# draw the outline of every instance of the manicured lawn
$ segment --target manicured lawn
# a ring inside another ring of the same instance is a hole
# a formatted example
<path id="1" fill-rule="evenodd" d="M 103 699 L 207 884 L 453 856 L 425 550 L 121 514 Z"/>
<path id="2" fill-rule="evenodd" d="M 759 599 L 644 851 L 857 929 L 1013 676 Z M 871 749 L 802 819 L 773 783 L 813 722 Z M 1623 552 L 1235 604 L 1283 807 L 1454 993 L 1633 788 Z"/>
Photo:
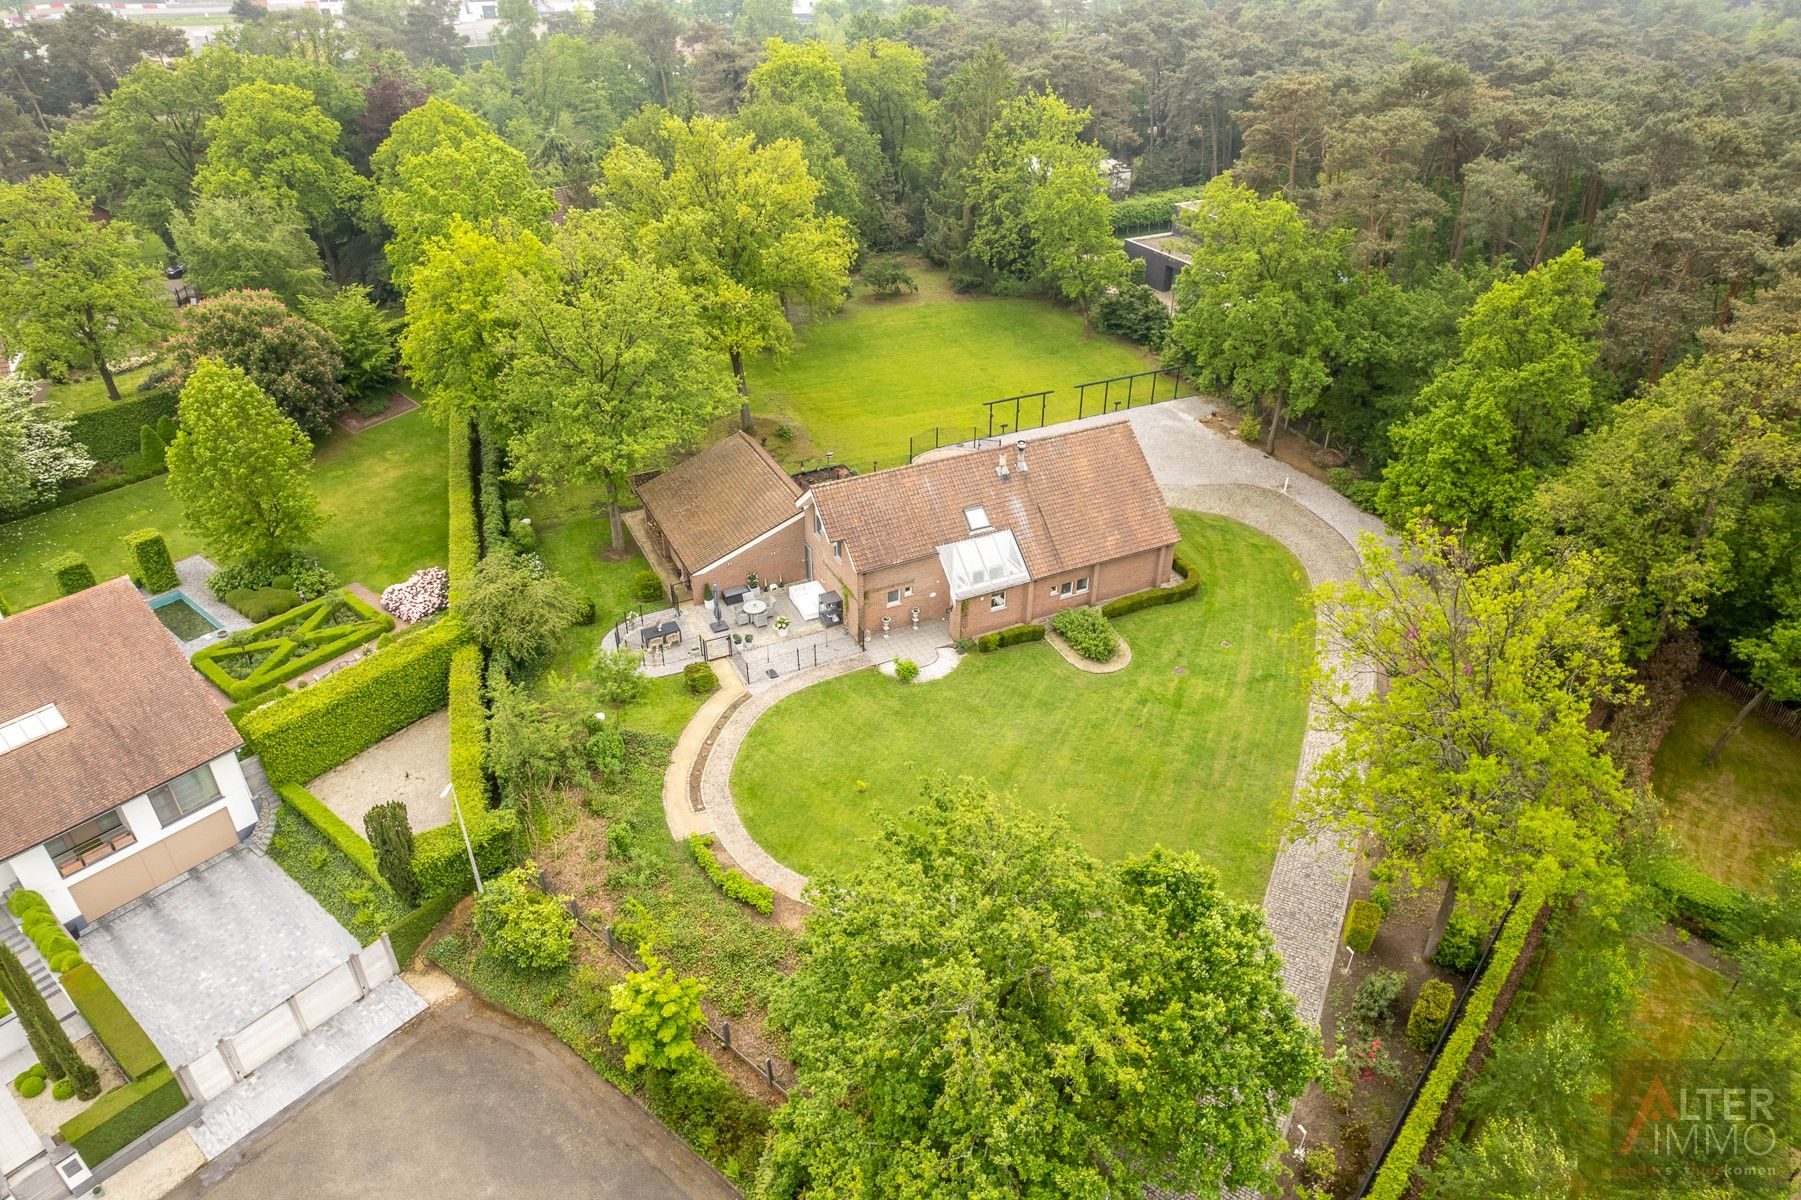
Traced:
<path id="1" fill-rule="evenodd" d="M 352 436 L 336 431 L 318 450 L 313 480 L 330 519 L 314 543 L 323 564 L 347 581 L 361 581 L 376 592 L 425 565 L 443 565 L 447 555 L 447 482 L 442 430 L 421 409 Z M 180 508 L 168 494 L 165 477 L 157 477 L 35 516 L 0 525 L 0 591 L 16 609 L 52 600 L 57 591 L 42 563 L 66 549 L 85 554 L 100 580 L 128 573 L 129 565 L 120 538 L 142 527 L 162 530 L 176 559 L 199 552 L 199 544 L 183 528 Z"/>
<path id="2" fill-rule="evenodd" d="M 1198 566 L 1203 587 L 1194 599 L 1122 617 L 1116 625 L 1133 650 L 1131 666 L 1112 675 L 1081 674 L 1041 642 L 968 658 L 943 680 L 909 687 L 869 669 L 812 687 L 780 703 L 752 727 L 734 771 L 734 790 L 749 831 L 777 858 L 805 874 L 867 857 L 880 822 L 918 804 L 920 783 L 936 772 L 983 777 L 1033 811 L 1062 813 L 1081 842 L 1100 858 L 1115 859 L 1157 845 L 1197 852 L 1218 868 L 1231 895 L 1260 901 L 1275 850 L 1270 806 L 1292 788 L 1307 714 L 1302 670 L 1310 650 L 1294 632 L 1307 615 L 1303 577 L 1295 559 L 1273 540 L 1229 519 L 1177 512 L 1185 552 Z"/>
<path id="3" fill-rule="evenodd" d="M 887 468 L 906 462 L 908 437 L 937 425 L 967 429 L 978 423 L 987 431 L 982 402 L 1052 388 L 1052 418 L 1076 415 L 1075 384 L 1147 370 L 1156 364 L 1138 347 L 1099 334 L 1084 339 L 1079 314 L 1037 299 L 958 298 L 943 287 L 941 274 L 917 270 L 921 293 L 883 301 L 859 294 L 836 316 L 798 331 L 795 351 L 779 366 L 766 356 L 748 365 L 753 411 L 803 426 L 819 454 L 832 450 L 837 460 L 867 471 L 872 460 Z"/>
<path id="4" fill-rule="evenodd" d="M 1706 754 L 1737 711 L 1736 702 L 1712 692 L 1696 691 L 1685 698 L 1654 762 L 1653 783 L 1665 804 L 1665 819 L 1693 864 L 1722 881 L 1756 890 L 1766 883 L 1769 870 L 1781 859 L 1801 849 L 1801 741 L 1753 717 L 1729 741 L 1714 766 L 1705 765 Z"/>
<path id="5" fill-rule="evenodd" d="M 108 407 L 114 402 L 107 392 L 102 378 L 96 373 L 66 384 L 53 384 L 48 393 L 48 407 L 58 415 L 73 416 Z M 115 373 L 114 379 L 123 400 L 132 400 L 140 384 L 149 374 L 156 364 L 149 364 L 128 371 Z"/>

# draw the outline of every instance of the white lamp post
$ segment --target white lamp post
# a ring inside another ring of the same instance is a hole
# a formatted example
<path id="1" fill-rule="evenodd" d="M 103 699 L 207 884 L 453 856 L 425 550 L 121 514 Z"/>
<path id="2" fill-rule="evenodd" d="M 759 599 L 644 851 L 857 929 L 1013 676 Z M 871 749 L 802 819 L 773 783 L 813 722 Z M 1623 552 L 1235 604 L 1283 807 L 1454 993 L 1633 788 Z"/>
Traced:
<path id="1" fill-rule="evenodd" d="M 454 794 L 454 784 L 447 784 L 440 794 L 440 798 L 450 797 L 464 841 L 477 893 L 481 894 L 484 888 L 466 826 Z"/>

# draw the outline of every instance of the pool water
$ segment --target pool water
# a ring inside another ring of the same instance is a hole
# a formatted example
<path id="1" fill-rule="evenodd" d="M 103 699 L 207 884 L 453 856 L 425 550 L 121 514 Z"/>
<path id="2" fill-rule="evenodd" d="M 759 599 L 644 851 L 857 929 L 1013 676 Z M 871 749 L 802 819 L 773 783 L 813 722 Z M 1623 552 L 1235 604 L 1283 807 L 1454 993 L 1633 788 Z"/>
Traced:
<path id="1" fill-rule="evenodd" d="M 174 596 L 154 606 L 153 611 L 161 623 L 183 642 L 194 641 L 215 632 L 219 627 L 212 619 L 180 596 Z"/>

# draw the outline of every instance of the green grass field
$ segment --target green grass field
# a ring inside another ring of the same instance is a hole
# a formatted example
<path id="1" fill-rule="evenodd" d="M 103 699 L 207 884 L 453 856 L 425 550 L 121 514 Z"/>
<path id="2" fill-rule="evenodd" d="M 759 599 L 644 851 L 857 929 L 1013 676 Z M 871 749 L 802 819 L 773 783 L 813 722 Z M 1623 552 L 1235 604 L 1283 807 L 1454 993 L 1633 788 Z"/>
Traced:
<path id="1" fill-rule="evenodd" d="M 47 404 L 50 411 L 63 416 L 73 416 L 105 408 L 115 403 L 106 391 L 104 382 L 96 372 L 76 381 L 64 384 L 53 384 L 48 391 Z M 124 400 L 133 399 L 139 385 L 150 373 L 155 364 L 147 365 L 115 374 L 114 378 Z"/>
<path id="2" fill-rule="evenodd" d="M 353 435 L 335 431 L 318 449 L 313 479 L 329 519 L 314 543 L 322 563 L 346 581 L 360 581 L 377 592 L 423 566 L 444 564 L 447 552 L 447 487 L 443 432 L 422 409 Z M 128 573 L 129 565 L 120 538 L 142 527 L 163 531 L 175 558 L 199 552 L 198 542 L 183 529 L 180 509 L 167 492 L 166 477 L 157 477 L 0 527 L 0 592 L 15 609 L 52 600 L 57 591 L 42 563 L 67 549 L 84 554 L 101 580 Z"/>
<path id="3" fill-rule="evenodd" d="M 1665 819 L 1693 864 L 1722 881 L 1756 890 L 1766 884 L 1769 870 L 1781 859 L 1801 849 L 1801 741 L 1753 717 L 1728 742 L 1713 767 L 1704 762 L 1710 747 L 1731 721 L 1738 707 L 1732 700 L 1711 692 L 1697 691 L 1685 698 L 1654 762 L 1653 783 L 1665 804 Z"/>
<path id="4" fill-rule="evenodd" d="M 944 287 L 942 273 L 917 270 L 921 293 L 885 300 L 858 295 L 837 316 L 798 330 L 796 349 L 780 365 L 765 357 L 748 365 L 753 412 L 803 427 L 816 454 L 833 451 L 837 460 L 866 471 L 873 460 L 886 468 L 906 462 L 909 436 L 938 426 L 987 429 L 982 402 L 1052 388 L 1052 419 L 1076 415 L 1075 384 L 1151 369 L 1157 364 L 1145 352 L 1121 340 L 1097 334 L 1084 338 L 1077 313 L 1035 298 L 959 298 Z"/>
<path id="5" fill-rule="evenodd" d="M 1306 719 L 1304 667 L 1309 646 L 1293 633 L 1307 616 L 1304 577 L 1289 551 L 1263 535 L 1227 519 L 1177 512 L 1185 552 L 1198 566 L 1203 587 L 1195 599 L 1125 616 L 1116 625 L 1133 650 L 1131 666 L 1108 676 L 1080 673 L 1042 642 L 969 657 L 942 681 L 908 686 L 869 669 L 811 687 L 779 703 L 750 730 L 732 779 L 744 822 L 761 844 L 781 861 L 805 873 L 866 858 L 880 823 L 917 805 L 921 783 L 937 772 L 983 777 L 1033 811 L 1061 813 L 1087 850 L 1111 860 L 1158 845 L 1197 852 L 1218 868 L 1230 895 L 1260 901 L 1275 850 L 1270 806 L 1293 786 Z"/>

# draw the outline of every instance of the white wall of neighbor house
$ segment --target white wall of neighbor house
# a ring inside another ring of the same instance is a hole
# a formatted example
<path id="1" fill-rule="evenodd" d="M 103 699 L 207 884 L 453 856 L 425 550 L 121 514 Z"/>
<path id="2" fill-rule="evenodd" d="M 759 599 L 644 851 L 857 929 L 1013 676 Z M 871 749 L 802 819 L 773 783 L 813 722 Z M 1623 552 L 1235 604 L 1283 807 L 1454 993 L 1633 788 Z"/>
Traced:
<path id="1" fill-rule="evenodd" d="M 229 752 L 209 762 L 222 799 L 186 815 L 166 827 L 160 822 L 148 794 L 133 798 L 120 807 L 122 818 L 135 839 L 135 843 L 65 878 L 43 843 L 18 854 L 0 864 L 0 891 L 15 881 L 19 886 L 42 894 L 59 920 L 67 924 L 84 915 L 69 889 L 129 860 L 156 843 L 187 830 L 224 809 L 240 836 L 256 824 L 257 815 L 248 785 L 235 752 Z"/>

